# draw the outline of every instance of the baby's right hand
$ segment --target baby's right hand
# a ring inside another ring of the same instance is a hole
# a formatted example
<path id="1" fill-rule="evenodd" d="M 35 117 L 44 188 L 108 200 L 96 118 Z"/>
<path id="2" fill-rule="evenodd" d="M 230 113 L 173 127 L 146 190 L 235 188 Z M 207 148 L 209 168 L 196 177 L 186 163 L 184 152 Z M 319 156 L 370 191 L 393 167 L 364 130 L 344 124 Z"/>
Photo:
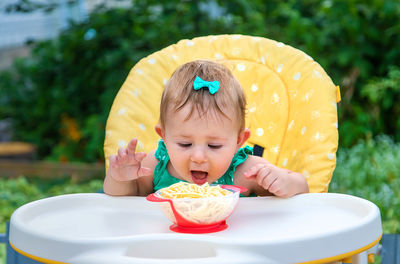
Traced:
<path id="1" fill-rule="evenodd" d="M 118 155 L 111 155 L 109 158 L 110 163 L 108 172 L 115 180 L 120 181 L 127 181 L 134 180 L 140 177 L 145 176 L 150 176 L 153 172 L 150 168 L 142 167 L 141 164 L 142 160 L 146 157 L 147 154 L 142 152 L 136 153 L 137 139 L 133 138 L 128 144 L 126 148 L 120 148 L 118 151 Z"/>

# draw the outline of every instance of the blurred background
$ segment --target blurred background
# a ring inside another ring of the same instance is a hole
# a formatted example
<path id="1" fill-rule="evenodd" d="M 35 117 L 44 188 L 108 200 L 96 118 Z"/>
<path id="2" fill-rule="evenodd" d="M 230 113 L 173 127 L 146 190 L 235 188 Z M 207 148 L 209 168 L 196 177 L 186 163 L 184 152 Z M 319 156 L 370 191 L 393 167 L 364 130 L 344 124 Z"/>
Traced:
<path id="1" fill-rule="evenodd" d="M 342 100 L 338 107 L 339 125 L 339 147 L 337 165 L 330 187 L 330 192 L 348 193 L 371 200 L 380 207 L 385 233 L 400 233 L 400 0 L 305 0 L 301 1 L 259 0 L 198 0 L 109 0 L 0 0 L 0 234 L 5 232 L 5 223 L 16 208 L 27 202 L 49 196 L 75 192 L 95 192 L 101 189 L 104 172 L 103 144 L 106 120 L 113 100 L 131 68 L 142 58 L 182 39 L 215 34 L 243 34 L 270 38 L 298 48 L 314 58 L 341 89 Z M 0 256 L 5 252 L 0 247 Z"/>

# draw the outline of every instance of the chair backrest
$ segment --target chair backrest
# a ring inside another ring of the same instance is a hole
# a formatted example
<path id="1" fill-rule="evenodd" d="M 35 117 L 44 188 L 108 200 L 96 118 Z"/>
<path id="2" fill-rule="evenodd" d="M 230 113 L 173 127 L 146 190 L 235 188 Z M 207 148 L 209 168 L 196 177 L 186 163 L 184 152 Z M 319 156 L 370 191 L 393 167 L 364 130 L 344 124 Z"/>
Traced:
<path id="1" fill-rule="evenodd" d="M 159 137 L 154 130 L 159 118 L 159 103 L 164 85 L 176 68 L 187 62 L 198 59 L 212 59 L 226 65 L 243 86 L 247 97 L 248 107 L 246 126 L 250 128 L 252 134 L 247 143 L 251 146 L 257 145 L 257 151 L 262 150 L 262 156 L 278 166 L 302 173 L 307 179 L 311 192 L 326 192 L 336 164 L 336 153 L 338 145 L 337 110 L 338 89 L 318 63 L 305 53 L 288 45 L 265 38 L 240 35 L 217 35 L 196 38 L 189 40 L 182 40 L 142 59 L 133 67 L 115 99 L 107 122 L 104 149 L 107 169 L 109 156 L 116 153 L 119 147 L 123 147 L 134 137 L 139 139 L 139 150 L 147 152 L 155 149 Z"/>

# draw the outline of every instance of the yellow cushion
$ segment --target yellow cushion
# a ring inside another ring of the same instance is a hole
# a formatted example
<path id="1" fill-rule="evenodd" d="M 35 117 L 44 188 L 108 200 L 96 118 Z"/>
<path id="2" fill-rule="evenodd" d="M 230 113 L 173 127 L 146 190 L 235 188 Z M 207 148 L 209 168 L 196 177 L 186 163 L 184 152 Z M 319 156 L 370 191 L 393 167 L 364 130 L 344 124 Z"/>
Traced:
<path id="1" fill-rule="evenodd" d="M 158 123 L 160 98 L 164 85 L 176 68 L 187 62 L 198 59 L 212 59 L 227 65 L 244 88 L 248 102 L 248 111 L 245 124 L 251 129 L 252 134 L 247 143 L 250 147 L 256 144 L 265 148 L 262 156 L 277 166 L 302 173 L 307 179 L 311 192 L 326 192 L 336 163 L 336 152 L 338 144 L 337 115 L 337 89 L 329 77 L 317 62 L 301 51 L 285 44 L 264 38 L 241 35 L 219 35 L 194 38 L 190 40 L 182 40 L 142 59 L 133 67 L 115 99 L 110 112 L 106 127 L 106 135 L 104 147 L 107 169 L 109 155 L 116 154 L 119 147 L 124 147 L 134 137 L 139 139 L 138 150 L 148 152 L 155 149 L 159 137 L 154 130 L 154 126 Z"/>

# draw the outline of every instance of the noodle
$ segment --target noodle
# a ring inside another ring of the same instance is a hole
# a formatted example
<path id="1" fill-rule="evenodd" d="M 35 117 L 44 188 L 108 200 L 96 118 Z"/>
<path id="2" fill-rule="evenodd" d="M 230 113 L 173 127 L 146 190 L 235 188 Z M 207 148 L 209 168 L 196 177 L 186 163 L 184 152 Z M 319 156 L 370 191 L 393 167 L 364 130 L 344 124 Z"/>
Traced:
<path id="1" fill-rule="evenodd" d="M 158 191 L 158 195 L 163 198 L 174 199 L 173 202 L 175 209 L 179 212 L 181 216 L 194 223 L 201 224 L 209 224 L 224 220 L 227 217 L 232 213 L 237 202 L 239 194 L 238 192 L 233 192 L 224 189 L 217 185 L 211 187 L 207 182 L 201 186 L 184 182 L 180 182 Z M 177 222 L 168 203 L 163 203 L 162 207 L 167 216 L 174 222 Z M 190 198 L 188 199 L 179 199 L 181 198 Z M 204 199 L 195 199 L 197 198 L 206 198 Z"/>
<path id="2" fill-rule="evenodd" d="M 160 191 L 160 195 L 164 198 L 174 199 L 177 198 L 201 198 L 218 197 L 225 196 L 231 194 L 231 192 L 222 188 L 218 186 L 211 186 L 207 183 L 201 185 L 187 183 L 183 182 L 179 182 L 172 185 L 166 188 L 164 188 Z"/>

